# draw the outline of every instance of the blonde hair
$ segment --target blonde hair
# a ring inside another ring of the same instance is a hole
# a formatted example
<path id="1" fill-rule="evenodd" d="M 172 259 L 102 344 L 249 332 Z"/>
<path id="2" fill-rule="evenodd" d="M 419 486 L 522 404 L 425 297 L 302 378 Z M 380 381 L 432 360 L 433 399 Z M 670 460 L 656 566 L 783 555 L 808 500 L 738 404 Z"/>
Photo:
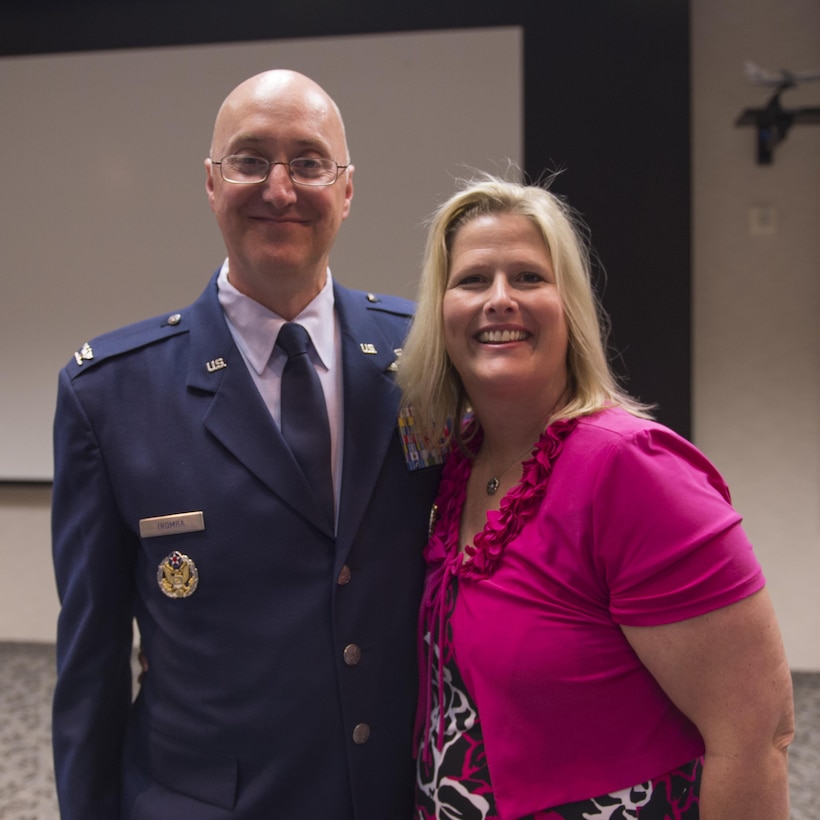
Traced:
<path id="1" fill-rule="evenodd" d="M 397 378 L 403 393 L 403 407 L 412 409 L 415 427 L 429 444 L 453 438 L 460 444 L 461 420 L 469 408 L 469 399 L 445 349 L 442 318 L 442 305 L 449 273 L 451 251 L 456 234 L 468 222 L 482 215 L 509 214 L 524 216 L 538 228 L 550 255 L 564 311 L 569 337 L 567 360 L 570 399 L 550 421 L 590 414 L 609 406 L 619 406 L 638 416 L 649 417 L 650 407 L 633 398 L 619 386 L 607 360 L 605 345 L 605 316 L 591 285 L 589 250 L 584 229 L 568 205 L 541 185 L 524 185 L 487 174 L 462 183 L 462 188 L 435 211 L 431 218 L 418 294 L 416 316 L 400 359 Z"/>

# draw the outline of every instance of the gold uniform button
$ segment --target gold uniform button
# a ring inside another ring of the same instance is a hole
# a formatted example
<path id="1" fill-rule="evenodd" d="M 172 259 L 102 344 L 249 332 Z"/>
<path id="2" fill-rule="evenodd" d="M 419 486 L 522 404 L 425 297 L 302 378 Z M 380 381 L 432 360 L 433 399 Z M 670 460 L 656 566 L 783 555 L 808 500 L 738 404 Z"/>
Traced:
<path id="1" fill-rule="evenodd" d="M 362 656 L 362 652 L 359 646 L 354 643 L 352 643 L 344 647 L 343 656 L 345 664 L 349 666 L 356 666 L 361 660 Z"/>
<path id="2" fill-rule="evenodd" d="M 349 583 L 351 579 L 351 571 L 349 566 L 345 564 L 341 569 L 337 579 L 337 585 L 345 585 Z"/>
<path id="3" fill-rule="evenodd" d="M 359 723 L 354 728 L 352 735 L 353 742 L 358 745 L 363 745 L 369 740 L 370 734 L 370 726 L 366 723 Z"/>

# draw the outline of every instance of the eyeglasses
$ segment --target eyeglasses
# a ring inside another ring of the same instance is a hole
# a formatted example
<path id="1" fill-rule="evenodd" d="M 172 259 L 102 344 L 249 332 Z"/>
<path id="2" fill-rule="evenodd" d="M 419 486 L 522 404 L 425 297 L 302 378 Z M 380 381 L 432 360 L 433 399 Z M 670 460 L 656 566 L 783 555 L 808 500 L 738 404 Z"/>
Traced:
<path id="1" fill-rule="evenodd" d="M 287 167 L 290 179 L 296 184 L 308 186 L 328 186 L 334 184 L 340 175 L 350 165 L 339 165 L 332 159 L 299 157 L 287 162 L 281 161 L 273 162 L 260 157 L 249 155 L 229 155 L 218 161 L 211 160 L 213 165 L 219 166 L 222 178 L 227 182 L 237 184 L 249 184 L 265 182 L 275 165 L 283 165 Z"/>

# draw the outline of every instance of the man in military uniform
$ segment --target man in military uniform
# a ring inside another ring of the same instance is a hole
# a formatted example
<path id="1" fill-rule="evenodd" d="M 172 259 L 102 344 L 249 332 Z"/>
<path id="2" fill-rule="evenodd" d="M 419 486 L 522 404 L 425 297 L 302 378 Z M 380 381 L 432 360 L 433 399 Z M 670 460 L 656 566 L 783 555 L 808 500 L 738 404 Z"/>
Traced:
<path id="1" fill-rule="evenodd" d="M 412 727 L 417 685 L 415 629 L 428 517 L 440 470 L 418 459 L 397 428 L 398 394 L 392 375 L 413 308 L 406 300 L 349 291 L 330 277 L 330 248 L 352 204 L 353 172 L 339 110 L 318 84 L 293 71 L 270 71 L 244 81 L 227 97 L 216 118 L 210 157 L 205 161 L 207 193 L 227 248 L 227 258 L 194 305 L 89 341 L 61 371 L 56 419 L 53 527 L 55 569 L 62 606 L 58 629 L 58 672 L 53 721 L 56 778 L 63 820 L 257 820 L 406 820 L 412 808 Z M 316 474 L 287 430 L 313 411 L 299 402 L 318 385 L 321 421 L 301 441 L 323 440 Z M 147 663 L 138 696 L 131 702 L 132 625 L 136 618 Z M 285 387 L 292 358 L 306 363 L 295 391 Z M 305 343 L 297 353 L 285 341 L 285 326 Z"/>

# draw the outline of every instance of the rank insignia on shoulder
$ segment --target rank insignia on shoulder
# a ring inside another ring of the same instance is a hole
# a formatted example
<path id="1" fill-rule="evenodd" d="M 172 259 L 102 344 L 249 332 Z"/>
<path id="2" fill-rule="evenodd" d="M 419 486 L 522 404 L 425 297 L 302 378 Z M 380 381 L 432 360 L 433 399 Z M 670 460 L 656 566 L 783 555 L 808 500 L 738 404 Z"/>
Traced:
<path id="1" fill-rule="evenodd" d="M 198 570 L 193 560 L 178 551 L 173 551 L 159 565 L 157 571 L 157 580 L 160 590 L 167 596 L 171 598 L 187 598 L 195 591 L 198 585 Z"/>
<path id="2" fill-rule="evenodd" d="M 94 355 L 90 344 L 86 342 L 81 348 L 80 350 L 74 353 L 74 357 L 78 365 L 82 366 L 85 361 L 93 360 Z"/>

